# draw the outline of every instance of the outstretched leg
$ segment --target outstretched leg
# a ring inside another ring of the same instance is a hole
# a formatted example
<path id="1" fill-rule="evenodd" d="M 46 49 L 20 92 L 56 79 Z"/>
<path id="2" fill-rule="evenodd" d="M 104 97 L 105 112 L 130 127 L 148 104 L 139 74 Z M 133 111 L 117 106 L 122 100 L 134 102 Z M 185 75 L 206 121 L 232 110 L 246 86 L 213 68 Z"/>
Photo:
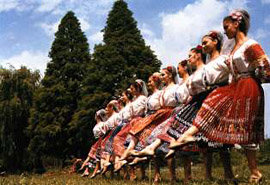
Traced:
<path id="1" fill-rule="evenodd" d="M 97 161 L 96 166 L 93 173 L 90 178 L 92 178 L 96 177 L 96 174 L 97 176 L 99 169 L 100 171 L 100 163 L 101 162 Z"/>
<path id="2" fill-rule="evenodd" d="M 162 141 L 160 139 L 156 139 L 151 145 L 149 145 L 141 151 L 139 152 L 138 152 L 137 156 L 153 156 L 155 154 L 155 150 L 162 144 Z"/>
<path id="3" fill-rule="evenodd" d="M 138 139 L 134 137 L 132 137 L 132 138 L 127 149 L 126 149 L 120 159 L 120 160 L 124 160 L 128 157 L 130 156 L 130 152 L 133 150 L 134 150 L 135 147 L 138 142 Z"/>
<path id="4" fill-rule="evenodd" d="M 176 140 L 172 140 L 170 143 L 169 148 L 171 149 L 175 149 L 190 142 L 194 142 L 195 140 L 193 136 L 200 131 L 199 130 L 196 126 L 191 126 L 181 137 Z"/>

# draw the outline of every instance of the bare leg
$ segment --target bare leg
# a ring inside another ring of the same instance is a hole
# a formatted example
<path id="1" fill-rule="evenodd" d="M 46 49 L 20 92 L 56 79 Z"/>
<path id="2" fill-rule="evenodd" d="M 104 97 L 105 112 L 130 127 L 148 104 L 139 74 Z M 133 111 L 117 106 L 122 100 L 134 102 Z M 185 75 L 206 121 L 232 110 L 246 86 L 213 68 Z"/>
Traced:
<path id="1" fill-rule="evenodd" d="M 170 180 L 172 183 L 176 181 L 176 177 L 175 164 L 175 159 L 173 158 L 171 158 L 167 160 L 168 168 L 169 166 L 170 176 Z"/>
<path id="2" fill-rule="evenodd" d="M 245 150 L 248 162 L 248 165 L 251 173 L 250 180 L 248 181 L 253 182 L 259 183 L 258 182 L 261 180 L 262 176 L 262 175 L 257 167 L 256 156 L 256 150 L 246 150 L 248 149 Z"/>
<path id="3" fill-rule="evenodd" d="M 166 154 L 165 159 L 170 159 L 168 158 L 174 157 L 175 153 L 175 150 L 171 149 L 170 149 L 168 153 Z"/>
<path id="4" fill-rule="evenodd" d="M 100 160 L 101 171 L 102 169 L 103 171 L 105 161 L 102 157 Z"/>
<path id="5" fill-rule="evenodd" d="M 222 149 L 219 151 L 220 157 L 221 161 L 222 160 L 224 171 L 224 178 L 230 180 L 234 179 L 234 177 L 231 165 L 231 159 L 230 152 L 226 149 Z"/>
<path id="6" fill-rule="evenodd" d="M 81 177 L 85 177 L 89 175 L 89 169 L 90 168 L 86 167 L 82 175 L 81 176 Z"/>
<path id="7" fill-rule="evenodd" d="M 204 159 L 205 173 L 205 179 L 210 180 L 214 179 L 213 178 L 212 175 L 212 159 L 213 159 L 212 157 L 213 153 L 207 148 L 205 152 L 203 152 Z"/>
<path id="8" fill-rule="evenodd" d="M 110 162 L 111 155 L 106 155 L 105 162 L 105 164 L 103 165 L 107 166 L 111 163 Z"/>
<path id="9" fill-rule="evenodd" d="M 155 151 L 162 143 L 163 142 L 159 139 L 157 139 L 150 145 L 149 145 L 141 151 L 139 153 L 138 151 L 138 156 L 153 156 L 155 152 Z"/>
<path id="10" fill-rule="evenodd" d="M 134 172 L 136 172 L 134 167 L 130 167 L 129 172 L 130 176 L 130 180 L 133 181 L 135 181 L 137 177 L 136 178 L 136 173 Z"/>
<path id="11" fill-rule="evenodd" d="M 129 163 L 130 166 L 134 166 L 137 165 L 137 164 L 147 160 L 149 158 L 145 157 L 135 157 L 132 162 Z"/>
<path id="12" fill-rule="evenodd" d="M 141 178 L 143 180 L 145 180 L 147 177 L 145 171 L 145 167 L 146 166 L 142 165 L 140 166 Z"/>
<path id="13" fill-rule="evenodd" d="M 185 175 L 184 183 L 186 183 L 190 180 L 192 179 L 191 174 L 191 158 L 188 156 L 183 156 L 184 164 L 184 177 Z"/>
<path id="14" fill-rule="evenodd" d="M 99 160 L 96 164 L 96 166 L 93 173 L 90 178 L 92 178 L 96 177 L 98 170 L 99 172 L 100 167 L 100 163 Z"/>
<path id="15" fill-rule="evenodd" d="M 123 154 L 120 159 L 120 160 L 124 160 L 130 155 L 130 151 L 132 151 L 135 147 L 138 142 L 138 139 L 134 137 L 132 137 L 131 142 L 130 142 L 128 147 Z"/>
<path id="16" fill-rule="evenodd" d="M 110 170 L 110 176 L 112 180 L 114 177 L 114 171 L 112 167 Z"/>
<path id="17" fill-rule="evenodd" d="M 126 160 L 121 160 L 120 162 L 120 158 L 121 157 L 117 156 L 115 158 L 114 168 L 114 172 L 118 172 L 127 162 Z"/>
<path id="18" fill-rule="evenodd" d="M 187 143 L 191 142 L 195 141 L 194 140 L 193 136 L 197 133 L 199 132 L 198 128 L 194 126 L 191 127 L 179 138 L 175 141 L 173 139 L 172 142 L 170 144 L 169 148 L 174 149 L 179 147 Z"/>
<path id="19" fill-rule="evenodd" d="M 124 171 L 123 176 L 123 178 L 126 180 L 130 179 L 129 178 L 128 169 L 125 165 L 123 168 L 123 173 Z"/>
<path id="20" fill-rule="evenodd" d="M 157 184 L 161 181 L 160 166 L 160 159 L 157 158 L 159 157 L 155 157 L 154 160 L 155 175 L 154 176 L 154 183 Z"/>
<path id="21" fill-rule="evenodd" d="M 111 165 L 110 161 L 111 155 L 106 155 L 103 167 L 102 174 L 105 174 L 108 170 L 109 166 Z"/>
<path id="22" fill-rule="evenodd" d="M 115 156 L 115 163 L 119 162 L 120 157 L 119 156 Z"/>
<path id="23" fill-rule="evenodd" d="M 78 170 L 82 170 L 86 165 L 88 163 L 90 159 L 89 155 L 83 163 L 80 169 Z"/>

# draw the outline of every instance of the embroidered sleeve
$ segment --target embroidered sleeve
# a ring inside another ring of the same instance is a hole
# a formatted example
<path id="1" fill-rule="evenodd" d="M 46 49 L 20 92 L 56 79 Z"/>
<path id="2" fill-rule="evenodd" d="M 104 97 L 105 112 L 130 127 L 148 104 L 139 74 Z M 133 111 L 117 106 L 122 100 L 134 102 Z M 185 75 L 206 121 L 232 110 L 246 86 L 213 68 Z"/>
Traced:
<path id="1" fill-rule="evenodd" d="M 186 87 L 188 88 L 189 94 L 193 96 L 194 95 L 195 95 L 206 90 L 203 82 L 204 78 L 203 77 L 203 69 L 201 69 L 197 71 L 189 77 L 186 83 Z"/>
<path id="2" fill-rule="evenodd" d="M 95 126 L 93 129 L 93 131 L 95 138 L 98 138 L 102 136 L 106 133 L 106 128 L 103 127 L 105 126 L 103 122 L 101 123 L 100 123 L 96 125 Z"/>
<path id="3" fill-rule="evenodd" d="M 134 110 L 134 112 L 133 116 L 142 116 L 144 113 L 146 105 L 147 98 L 144 96 L 142 96 L 137 105 L 136 110 Z"/>
<path id="4" fill-rule="evenodd" d="M 228 82 L 229 73 L 230 73 L 228 66 L 226 64 L 226 59 L 225 57 L 221 57 L 216 61 L 210 62 L 210 63 L 204 66 L 204 70 L 202 72 L 202 78 L 203 84 L 206 89 L 211 88 L 211 86 L 226 83 Z"/>
<path id="5" fill-rule="evenodd" d="M 261 81 L 262 82 L 270 82 L 270 64 L 269 60 L 267 56 L 260 45 L 258 44 L 253 44 L 246 49 L 244 53 L 246 59 L 255 69 L 255 74 Z"/>
<path id="6" fill-rule="evenodd" d="M 186 83 L 181 84 L 183 85 L 178 86 L 175 92 L 175 98 L 177 101 L 177 102 L 181 104 L 182 103 L 184 104 L 185 102 L 186 104 L 190 96 L 189 91 L 187 87 Z"/>

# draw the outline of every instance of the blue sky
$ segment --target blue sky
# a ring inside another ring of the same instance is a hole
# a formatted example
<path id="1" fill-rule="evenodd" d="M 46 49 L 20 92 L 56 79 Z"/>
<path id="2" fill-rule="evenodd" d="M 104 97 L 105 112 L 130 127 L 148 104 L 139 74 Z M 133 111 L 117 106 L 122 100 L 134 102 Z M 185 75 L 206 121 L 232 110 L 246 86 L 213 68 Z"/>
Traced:
<path id="1" fill-rule="evenodd" d="M 222 31 L 222 18 L 229 13 L 232 9 L 239 8 L 247 9 L 251 16 L 251 28 L 248 36 L 259 42 L 269 56 L 270 52 L 269 40 L 270 36 L 270 0 L 175 0 L 127 0 L 130 10 L 134 13 L 134 17 L 137 21 L 140 30 L 147 43 L 152 49 L 164 65 L 171 64 L 175 64 L 181 59 L 186 58 L 188 49 L 198 44 L 202 35 L 213 29 Z M 43 73 L 49 60 L 48 55 L 54 37 L 54 33 L 57 29 L 59 22 L 68 10 L 72 10 L 81 22 L 81 26 L 87 37 L 92 52 L 95 44 L 102 42 L 102 33 L 100 32 L 105 26 L 107 15 L 113 4 L 114 0 L 0 0 L 0 65 L 7 67 L 11 65 L 18 69 L 21 65 L 25 65 L 33 69 L 38 69 Z M 267 129 L 267 135 L 270 136 L 270 119 L 266 116 L 268 120 L 266 125 Z M 270 86 L 265 86 L 266 91 L 270 92 Z M 270 96 L 267 101 L 267 106 L 270 105 Z M 270 115 L 270 110 L 267 110 L 266 115 Z"/>

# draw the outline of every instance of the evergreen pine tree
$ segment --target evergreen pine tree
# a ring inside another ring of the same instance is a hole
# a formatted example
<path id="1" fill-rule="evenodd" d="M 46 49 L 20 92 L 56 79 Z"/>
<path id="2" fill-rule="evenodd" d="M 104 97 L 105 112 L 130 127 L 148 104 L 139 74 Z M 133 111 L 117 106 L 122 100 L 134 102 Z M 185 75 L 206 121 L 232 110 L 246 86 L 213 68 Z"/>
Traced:
<path id="1" fill-rule="evenodd" d="M 67 124 L 71 121 L 72 116 L 77 108 L 78 102 L 81 98 L 82 82 L 85 76 L 87 66 L 90 61 L 89 46 L 86 38 L 80 27 L 80 24 L 73 12 L 69 11 L 62 19 L 57 31 L 55 35 L 55 39 L 52 45 L 49 55 L 51 59 L 47 66 L 44 79 L 42 81 L 42 86 L 36 94 L 35 93 L 34 105 L 31 111 L 30 124 L 28 129 L 31 140 L 29 145 L 29 149 L 33 155 L 32 157 L 34 165 L 40 165 L 40 157 L 44 155 L 64 159 L 68 153 L 70 149 L 67 144 L 67 140 L 73 136 L 69 135 Z"/>
<path id="2" fill-rule="evenodd" d="M 70 124 L 71 128 L 76 136 L 72 142 L 79 141 L 75 144 L 78 148 L 76 151 L 80 154 L 84 153 L 85 155 L 89 149 L 90 145 L 93 140 L 92 129 L 95 123 L 94 116 L 95 112 L 104 106 L 104 102 L 108 101 L 113 96 L 127 88 L 129 84 L 137 78 L 145 80 L 153 73 L 159 70 L 161 63 L 156 57 L 150 47 L 146 45 L 138 28 L 137 27 L 137 23 L 132 16 L 132 12 L 128 8 L 127 3 L 122 0 L 115 1 L 115 3 L 107 18 L 107 23 L 103 31 L 105 35 L 103 39 L 104 43 L 96 46 L 95 47 L 91 63 L 88 68 L 87 78 L 84 82 L 83 98 L 80 104 L 79 109 L 73 118 L 73 120 Z M 83 150 L 82 153 L 78 151 Z"/>
<path id="3" fill-rule="evenodd" d="M 32 105 L 32 101 L 34 92 L 38 87 L 40 77 L 39 72 L 32 72 L 23 66 L 20 70 L 8 69 L 0 69 L 0 134 L 0 161 L 2 161 L 3 168 L 9 172 L 14 172 L 24 170 L 26 169 L 28 139 L 25 133 L 25 131 L 28 125 L 29 112 Z"/>
<path id="4" fill-rule="evenodd" d="M 120 66 L 120 70 L 118 70 L 118 73 L 121 74 L 121 78 L 116 78 L 114 90 L 118 88 L 125 88 L 128 82 L 135 77 L 140 79 L 147 80 L 150 74 L 159 70 L 161 63 L 156 57 L 151 50 L 149 46 L 146 46 L 144 39 L 143 39 L 139 29 L 137 27 L 137 23 L 132 16 L 132 12 L 128 8 L 127 3 L 121 0 L 115 2 L 113 7 L 108 16 L 107 24 L 103 31 L 104 31 L 104 40 L 105 45 L 109 46 L 115 49 L 117 54 L 110 58 L 117 60 L 117 56 L 123 60 L 117 63 L 115 61 L 114 65 L 118 65 L 118 63 L 125 63 L 121 65 L 125 67 Z"/>

